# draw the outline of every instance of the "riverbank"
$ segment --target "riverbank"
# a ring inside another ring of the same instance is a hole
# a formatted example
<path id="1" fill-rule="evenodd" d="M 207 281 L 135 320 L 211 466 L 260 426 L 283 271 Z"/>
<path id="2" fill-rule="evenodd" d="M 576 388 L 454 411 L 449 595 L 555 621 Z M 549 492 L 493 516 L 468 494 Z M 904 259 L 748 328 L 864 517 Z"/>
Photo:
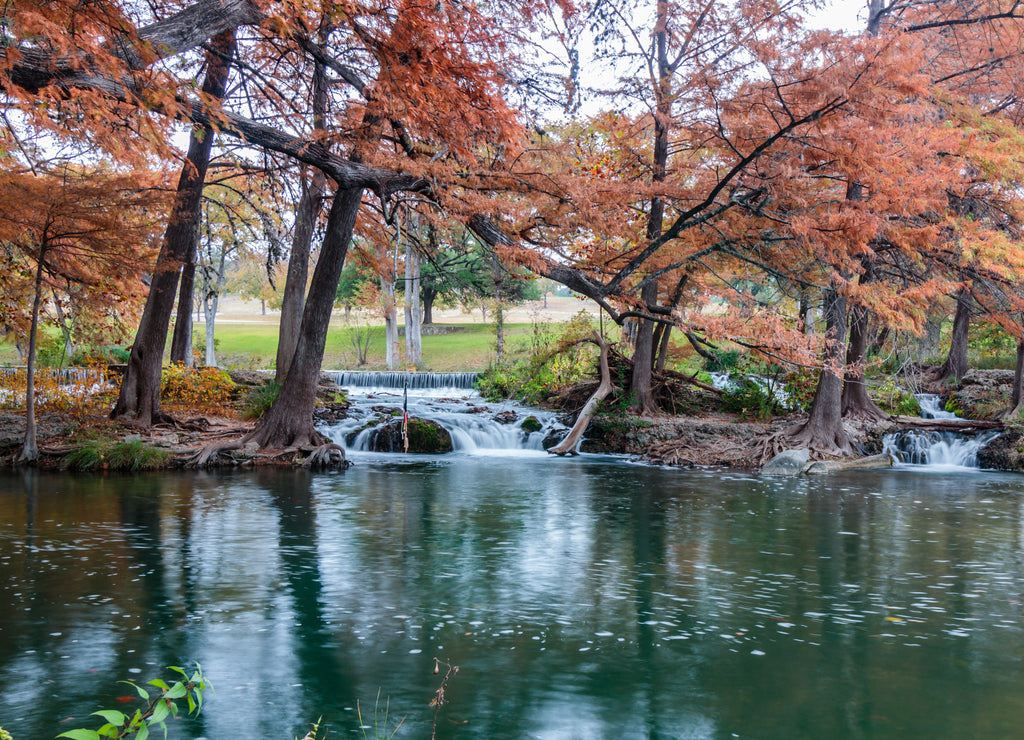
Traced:
<path id="1" fill-rule="evenodd" d="M 160 424 L 146 431 L 96 415 L 71 416 L 58 412 L 38 413 L 39 467 L 53 469 L 150 469 L 187 467 L 207 448 L 240 439 L 255 424 L 242 418 L 245 393 L 265 383 L 266 375 L 249 371 L 234 371 L 231 375 L 237 389 L 235 400 L 216 414 L 200 414 L 179 406 L 172 409 L 175 424 Z M 687 390 L 686 407 L 694 410 L 692 415 L 632 416 L 617 408 L 596 415 L 580 448 L 585 453 L 630 455 L 651 464 L 678 467 L 722 467 L 756 471 L 767 459 L 767 442 L 806 417 L 795 413 L 755 422 L 739 414 L 717 410 L 722 404 L 717 396 L 698 388 Z M 972 416 L 994 415 L 1006 406 L 1012 374 L 1005 371 L 973 371 L 948 393 L 951 405 Z M 313 447 L 284 454 L 262 453 L 253 447 L 239 447 L 202 464 L 221 467 L 302 465 L 314 451 Z M 1006 470 L 1024 470 L 1024 446 L 1019 429 L 1010 427 L 978 455 L 982 467 Z M 917 423 L 909 418 L 893 417 L 874 424 L 847 424 L 848 431 L 864 455 L 881 453 L 883 435 Z M 319 425 L 328 425 L 346 418 L 347 406 L 342 389 L 327 375 L 321 377 L 320 402 L 316 412 Z M 24 414 L 5 410 L 0 413 L 0 458 L 12 466 L 24 438 Z M 571 425 L 572 413 L 565 412 L 564 422 Z M 483 404 L 474 413 L 488 411 Z"/>

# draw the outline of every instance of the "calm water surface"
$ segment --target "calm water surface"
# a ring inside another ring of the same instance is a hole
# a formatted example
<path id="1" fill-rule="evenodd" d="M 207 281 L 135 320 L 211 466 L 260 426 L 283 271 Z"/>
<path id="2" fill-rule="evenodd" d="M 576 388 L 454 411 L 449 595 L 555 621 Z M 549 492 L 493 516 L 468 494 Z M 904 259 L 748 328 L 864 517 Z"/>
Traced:
<path id="1" fill-rule="evenodd" d="M 378 695 L 404 723 L 396 738 L 427 738 L 431 734 L 434 656 L 460 666 L 437 722 L 438 738 L 1024 738 L 1024 478 L 1010 475 L 892 471 L 794 481 L 648 468 L 608 458 L 547 459 L 544 455 L 464 456 L 428 458 L 363 456 L 345 473 L 316 475 L 290 471 L 116 477 L 0 476 L 0 721 L 19 740 L 47 739 L 68 728 L 99 725 L 88 713 L 132 692 L 117 681 L 151 679 L 167 665 L 198 659 L 216 688 L 199 720 L 171 723 L 173 738 L 292 740 L 321 715 L 335 737 L 362 737 L 355 709 L 358 700 L 366 720 Z"/>

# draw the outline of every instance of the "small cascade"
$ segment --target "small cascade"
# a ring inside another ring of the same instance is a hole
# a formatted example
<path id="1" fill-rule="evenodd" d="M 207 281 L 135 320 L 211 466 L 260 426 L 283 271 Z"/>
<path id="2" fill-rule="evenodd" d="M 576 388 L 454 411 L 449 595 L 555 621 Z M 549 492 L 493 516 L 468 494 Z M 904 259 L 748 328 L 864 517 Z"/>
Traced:
<path id="1" fill-rule="evenodd" d="M 927 419 L 955 421 L 964 421 L 955 414 L 945 410 L 941 402 L 941 398 L 936 394 L 921 393 L 914 395 L 921 409 L 921 417 Z"/>
<path id="2" fill-rule="evenodd" d="M 335 379 L 347 392 L 351 405 L 347 418 L 322 431 L 350 452 L 369 452 L 375 434 L 402 417 L 403 404 L 407 404 L 409 417 L 434 421 L 450 433 L 453 451 L 466 454 L 485 453 L 515 454 L 524 451 L 542 452 L 553 437 L 560 437 L 566 429 L 552 412 L 526 408 L 510 402 L 490 404 L 472 387 L 479 373 L 451 373 L 349 372 L 337 372 Z"/>
<path id="3" fill-rule="evenodd" d="M 337 384 L 345 388 L 365 392 L 400 391 L 407 386 L 410 391 L 447 392 L 472 390 L 480 374 L 476 372 L 456 372 L 436 373 L 381 371 L 337 371 L 328 373 Z"/>
<path id="4" fill-rule="evenodd" d="M 745 379 L 757 387 L 769 398 L 773 398 L 782 408 L 793 410 L 793 403 L 790 395 L 785 388 L 783 383 L 776 379 L 756 374 L 748 374 L 737 376 Z M 709 372 L 713 387 L 728 392 L 736 391 L 741 389 L 740 383 L 735 380 L 731 374 L 726 372 Z"/>
<path id="5" fill-rule="evenodd" d="M 991 431 L 975 435 L 944 431 L 906 430 L 887 435 L 883 439 L 884 451 L 898 463 L 943 469 L 956 468 L 970 469 L 977 468 L 977 453 L 984 447 L 999 436 L 999 432 Z"/>

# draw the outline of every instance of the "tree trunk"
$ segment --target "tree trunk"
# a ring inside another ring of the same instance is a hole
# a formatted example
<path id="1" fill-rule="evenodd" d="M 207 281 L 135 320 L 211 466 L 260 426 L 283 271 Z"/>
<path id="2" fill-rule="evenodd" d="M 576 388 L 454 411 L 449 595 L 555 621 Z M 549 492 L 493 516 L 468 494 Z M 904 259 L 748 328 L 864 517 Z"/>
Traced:
<path id="1" fill-rule="evenodd" d="M 823 365 L 808 421 L 791 428 L 785 432 L 791 445 L 805 445 L 817 451 L 835 455 L 851 454 L 853 450 L 852 441 L 843 426 L 841 409 L 843 380 L 843 362 L 846 350 L 844 339 L 846 327 L 846 300 L 834 286 L 823 291 L 823 311 L 826 321 L 826 341 Z"/>
<path id="2" fill-rule="evenodd" d="M 962 378 L 968 370 L 968 334 L 970 319 L 972 299 L 970 287 L 964 286 L 958 293 L 950 346 L 949 352 L 943 365 L 936 371 L 934 379 L 939 382 L 952 378 Z"/>
<path id="3" fill-rule="evenodd" d="M 177 193 L 151 280 L 150 290 L 112 415 L 116 418 L 131 418 L 144 427 L 151 426 L 155 418 L 160 416 L 160 380 L 163 355 L 181 266 L 184 262 L 198 226 L 202 191 L 211 151 L 213 135 L 210 129 L 192 131 L 188 154 L 179 179 Z M 207 72 L 203 86 L 204 92 L 217 98 L 223 97 L 235 44 L 234 30 L 215 37 L 211 43 L 214 51 L 206 54 Z"/>
<path id="4" fill-rule="evenodd" d="M 313 428 L 313 413 L 326 339 L 338 283 L 362 198 L 362 189 L 339 190 L 335 195 L 326 226 L 326 233 L 305 304 L 296 350 L 289 371 L 274 403 L 245 441 L 254 440 L 264 449 L 276 449 L 323 443 L 323 438 Z"/>
<path id="5" fill-rule="evenodd" d="M 193 324 L 192 314 L 198 239 L 198 231 L 199 223 L 193 232 L 193 242 L 189 249 L 185 264 L 181 267 L 177 312 L 171 344 L 170 361 L 189 367 L 194 367 L 194 358 L 192 350 Z"/>
<path id="6" fill-rule="evenodd" d="M 208 367 L 218 367 L 217 363 L 215 347 L 215 321 L 219 297 L 219 293 L 210 291 L 206 294 L 204 300 L 205 336 L 206 336 L 205 365 Z"/>
<path id="7" fill-rule="evenodd" d="M 38 320 L 42 294 L 42 280 L 44 271 L 46 254 L 46 246 L 45 242 L 41 245 L 35 280 L 35 291 L 32 304 L 27 357 L 26 402 L 26 422 L 25 433 L 22 447 L 17 459 L 18 464 L 34 464 L 38 459 L 37 430 L 35 414 L 35 388 L 34 379 L 37 348 Z"/>
<path id="8" fill-rule="evenodd" d="M 496 304 L 494 311 L 494 315 L 496 336 L 496 363 L 500 365 L 503 361 L 505 341 L 504 332 L 504 310 L 503 305 L 500 300 Z"/>
<path id="9" fill-rule="evenodd" d="M 406 244 L 405 267 L 405 330 L 406 362 L 411 365 L 416 366 L 422 365 L 421 317 L 420 300 L 420 257 L 414 248 L 411 239 Z"/>
<path id="10" fill-rule="evenodd" d="M 572 428 L 562 442 L 548 450 L 549 453 L 559 455 L 574 454 L 581 438 L 594 415 L 601 400 L 607 397 L 613 388 L 611 380 L 608 359 L 609 343 L 595 331 L 591 340 L 600 348 L 600 381 L 598 387 L 585 404 Z"/>
<path id="11" fill-rule="evenodd" d="M 426 287 L 421 287 L 421 295 L 423 310 L 423 324 L 428 325 L 433 324 L 432 313 L 432 309 L 437 295 L 437 291 Z"/>
<path id="12" fill-rule="evenodd" d="M 1011 398 L 1010 410 L 1006 417 L 1017 417 L 1021 414 L 1022 408 L 1022 398 L 1024 398 L 1024 340 L 1018 340 L 1016 348 L 1016 359 L 1014 377 Z"/>
<path id="13" fill-rule="evenodd" d="M 381 274 L 380 278 L 385 326 L 385 363 L 388 370 L 396 370 L 398 354 L 398 343 L 395 283 L 393 277 Z"/>
<path id="14" fill-rule="evenodd" d="M 867 421 L 876 421 L 887 418 L 887 414 L 877 407 L 868 394 L 865 379 L 865 364 L 869 334 L 870 314 L 864 306 L 856 305 L 850 312 L 850 320 L 849 343 L 846 356 L 846 365 L 842 397 L 841 412 L 844 417 Z M 861 260 L 864 270 L 859 280 L 862 285 L 871 282 L 874 276 L 872 262 L 868 256 Z"/>
<path id="15" fill-rule="evenodd" d="M 668 324 L 662 324 L 662 331 L 659 342 L 655 366 L 656 371 L 664 371 L 669 347 L 672 326 Z"/>
<path id="16" fill-rule="evenodd" d="M 635 345 L 631 383 L 632 402 L 630 408 L 633 412 L 643 415 L 651 415 L 657 413 L 657 406 L 654 400 L 652 388 L 653 364 L 653 330 L 654 322 L 647 319 L 640 319 Z M 653 306 L 657 304 L 658 286 L 657 281 L 651 280 L 644 287 L 641 293 L 642 303 L 646 306 Z"/>

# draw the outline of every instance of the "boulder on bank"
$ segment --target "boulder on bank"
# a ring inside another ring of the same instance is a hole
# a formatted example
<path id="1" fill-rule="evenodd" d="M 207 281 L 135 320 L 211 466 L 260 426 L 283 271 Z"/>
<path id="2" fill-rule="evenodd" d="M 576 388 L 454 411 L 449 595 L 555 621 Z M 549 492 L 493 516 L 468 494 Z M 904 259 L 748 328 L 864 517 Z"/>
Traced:
<path id="1" fill-rule="evenodd" d="M 409 444 L 408 453 L 435 454 L 450 452 L 454 449 L 449 431 L 434 421 L 410 416 L 407 427 Z M 370 435 L 369 450 L 377 452 L 405 452 L 402 431 L 402 421 L 398 419 L 375 429 Z"/>
<path id="2" fill-rule="evenodd" d="M 794 477 L 800 475 L 808 464 L 810 457 L 810 450 L 806 448 L 800 448 L 781 452 L 764 465 L 760 472 L 761 475 L 774 476 L 789 476 Z"/>

